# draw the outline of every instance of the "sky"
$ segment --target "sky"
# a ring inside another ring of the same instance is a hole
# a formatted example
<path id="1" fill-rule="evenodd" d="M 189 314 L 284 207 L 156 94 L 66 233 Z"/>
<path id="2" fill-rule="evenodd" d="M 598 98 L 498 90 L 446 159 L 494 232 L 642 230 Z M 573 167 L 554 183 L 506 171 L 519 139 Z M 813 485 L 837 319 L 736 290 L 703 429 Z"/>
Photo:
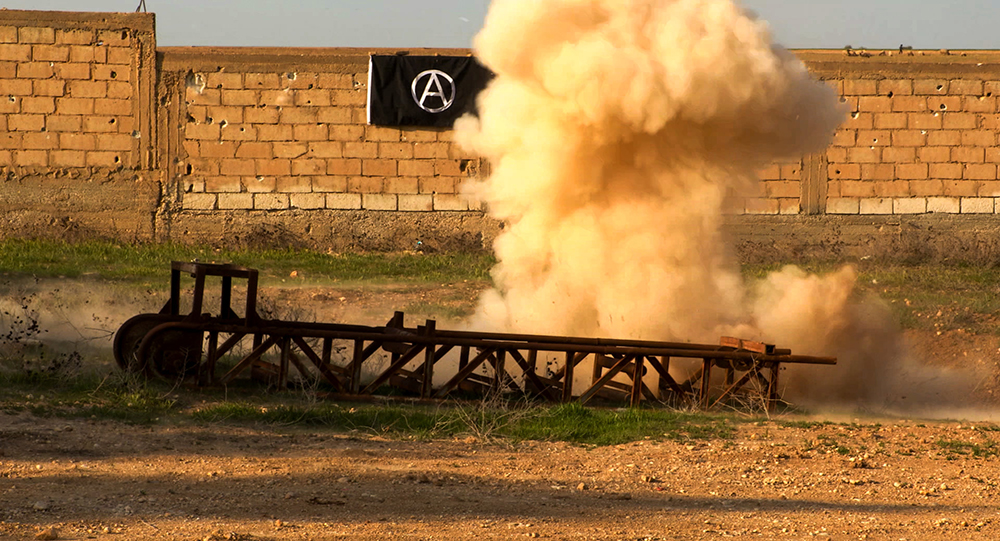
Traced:
<path id="1" fill-rule="evenodd" d="M 144 0 L 148 10 L 156 13 L 158 46 L 291 46 L 314 47 L 470 47 L 475 34 L 482 26 L 490 0 Z M 922 49 L 1000 49 L 1000 0 L 743 0 L 743 5 L 771 24 L 776 41 L 789 48 L 897 48 L 901 45 Z M 135 11 L 140 0 L 0 0 L 0 8 L 76 11 Z"/>

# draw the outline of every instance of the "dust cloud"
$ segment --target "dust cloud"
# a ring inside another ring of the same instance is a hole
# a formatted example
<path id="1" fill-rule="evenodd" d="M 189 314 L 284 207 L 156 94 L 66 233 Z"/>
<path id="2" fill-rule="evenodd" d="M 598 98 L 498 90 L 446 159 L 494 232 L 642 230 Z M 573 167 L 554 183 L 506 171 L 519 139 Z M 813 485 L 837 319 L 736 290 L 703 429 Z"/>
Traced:
<path id="1" fill-rule="evenodd" d="M 492 270 L 496 288 L 482 296 L 472 327 L 505 331 L 715 343 L 725 333 L 773 342 L 803 354 L 839 355 L 840 366 L 789 370 L 787 396 L 799 400 L 873 403 L 892 399 L 904 384 L 893 375 L 908 357 L 891 320 L 874 302 L 859 302 L 854 293 L 855 272 L 850 267 L 821 278 L 791 267 L 749 286 L 721 233 L 723 211 L 756 183 L 755 172 L 771 162 L 823 149 L 847 113 L 832 88 L 812 78 L 795 56 L 771 42 L 768 26 L 729 0 L 495 0 L 474 46 L 479 59 L 498 75 L 479 98 L 479 118 L 465 117 L 456 124 L 457 139 L 465 148 L 491 160 L 491 177 L 466 187 L 470 196 L 486 202 L 490 213 L 507 225 L 494 247 L 499 264 Z"/>

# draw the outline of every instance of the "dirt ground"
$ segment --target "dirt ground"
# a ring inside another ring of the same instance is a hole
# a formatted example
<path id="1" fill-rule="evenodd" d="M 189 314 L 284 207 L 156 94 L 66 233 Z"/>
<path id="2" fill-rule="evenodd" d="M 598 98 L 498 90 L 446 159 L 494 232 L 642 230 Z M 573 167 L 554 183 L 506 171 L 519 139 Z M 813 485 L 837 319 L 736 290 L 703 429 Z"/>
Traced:
<path id="1" fill-rule="evenodd" d="M 558 443 L 487 444 L 471 439 L 440 441 L 393 440 L 362 434 L 342 434 L 298 427 L 247 427 L 169 422 L 139 427 L 109 421 L 38 418 L 28 413 L 0 413 L 0 540 L 44 539 L 313 540 L 352 539 L 719 539 L 735 537 L 766 539 L 1000 539 L 1000 495 L 997 491 L 998 425 L 988 423 L 839 416 L 821 424 L 800 416 L 736 424 L 734 438 L 683 442 L 649 440 L 614 446 L 595 447 Z M 309 299 L 324 307 L 319 319 L 385 321 L 394 306 L 408 308 L 417 318 L 457 314 L 478 294 L 476 285 L 453 285 L 432 294 L 422 288 L 382 291 L 303 290 L 275 300 L 275 310 L 287 310 Z M 926 346 L 942 344 L 934 355 L 956 365 L 972 353 L 982 362 L 996 362 L 997 339 L 914 335 L 909 338 Z"/>

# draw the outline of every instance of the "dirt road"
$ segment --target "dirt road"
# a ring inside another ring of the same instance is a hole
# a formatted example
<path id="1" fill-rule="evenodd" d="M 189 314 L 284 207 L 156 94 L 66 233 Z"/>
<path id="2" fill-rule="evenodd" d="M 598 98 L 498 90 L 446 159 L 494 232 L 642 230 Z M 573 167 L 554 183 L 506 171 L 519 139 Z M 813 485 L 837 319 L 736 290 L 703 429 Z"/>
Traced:
<path id="1" fill-rule="evenodd" d="M 26 414 L 0 414 L 0 539 L 31 539 L 45 528 L 56 527 L 58 539 L 300 540 L 365 539 L 721 539 L 735 537 L 766 539 L 997 539 L 1000 535 L 1000 497 L 997 493 L 997 427 L 991 424 L 872 421 L 816 424 L 784 420 L 737 424 L 735 438 L 685 442 L 645 441 L 603 448 L 539 442 L 515 445 L 486 445 L 473 441 L 393 441 L 378 437 L 286 429 L 202 425 L 132 426 L 105 421 L 42 419 Z"/>

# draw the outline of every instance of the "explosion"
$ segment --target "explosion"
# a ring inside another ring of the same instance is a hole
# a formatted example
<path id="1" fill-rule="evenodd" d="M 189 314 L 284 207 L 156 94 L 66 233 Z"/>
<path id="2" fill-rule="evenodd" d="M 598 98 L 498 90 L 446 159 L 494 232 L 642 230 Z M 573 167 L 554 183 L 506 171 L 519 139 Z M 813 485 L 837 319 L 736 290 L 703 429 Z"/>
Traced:
<path id="1" fill-rule="evenodd" d="M 765 340 L 805 354 L 841 355 L 841 366 L 823 369 L 857 377 L 864 363 L 879 363 L 878 374 L 905 357 L 899 336 L 882 312 L 859 307 L 853 298 L 855 274 L 849 267 L 823 278 L 787 268 L 754 288 L 746 284 L 720 230 L 727 198 L 745 192 L 765 164 L 823 149 L 847 114 L 833 88 L 812 78 L 798 58 L 771 42 L 768 26 L 729 0 L 495 0 L 474 46 L 479 59 L 497 75 L 479 98 L 479 118 L 465 117 L 455 125 L 459 143 L 492 162 L 491 177 L 467 189 L 507 226 L 494 247 L 499 264 L 492 270 L 496 288 L 482 296 L 473 327 L 500 331 L 715 343 L 722 334 Z M 891 386 L 878 381 L 831 393 L 841 400 L 883 400 Z M 792 375 L 786 395 L 815 390 L 804 371 Z M 850 347 L 877 342 L 881 347 L 845 352 L 848 335 L 855 336 Z M 872 353 L 889 355 L 873 361 Z"/>

